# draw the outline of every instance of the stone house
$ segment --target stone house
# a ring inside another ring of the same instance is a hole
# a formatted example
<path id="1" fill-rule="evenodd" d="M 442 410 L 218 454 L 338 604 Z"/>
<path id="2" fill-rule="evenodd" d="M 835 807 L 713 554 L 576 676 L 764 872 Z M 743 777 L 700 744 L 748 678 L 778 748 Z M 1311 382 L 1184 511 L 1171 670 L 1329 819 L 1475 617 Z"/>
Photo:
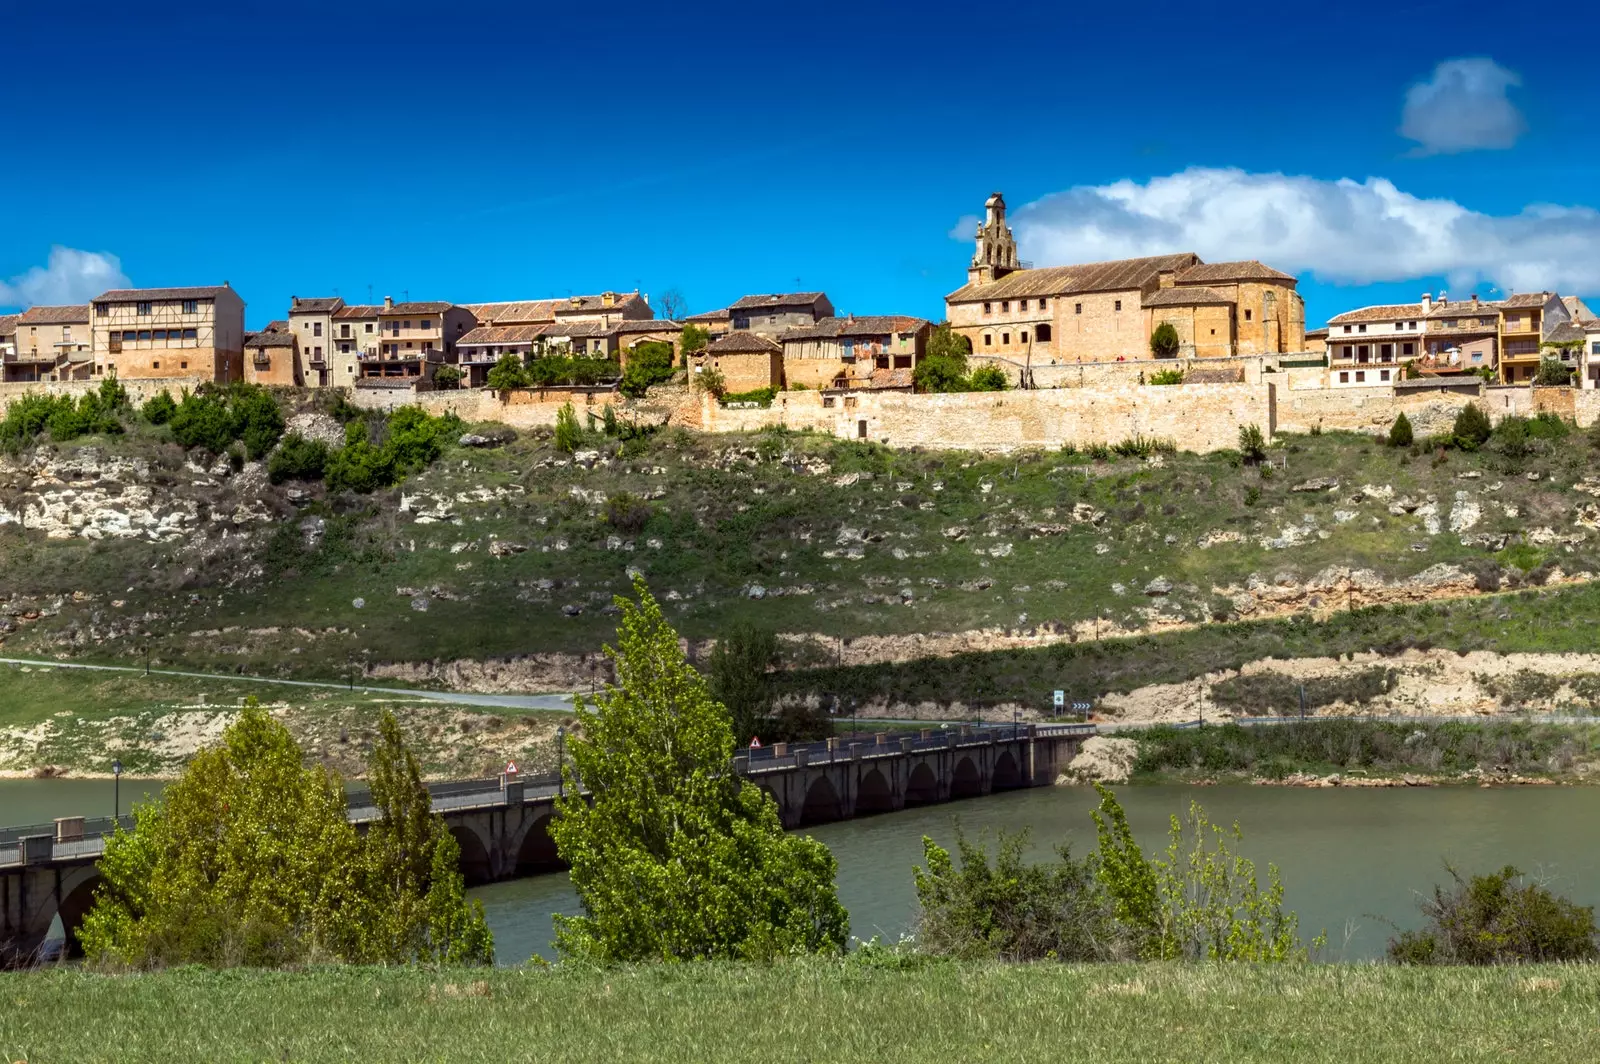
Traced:
<path id="1" fill-rule="evenodd" d="M 753 331 L 735 331 L 713 341 L 705 351 L 693 357 L 690 369 L 691 374 L 699 374 L 709 367 L 721 372 L 726 392 L 741 393 L 769 387 L 782 387 L 784 383 L 784 349 L 778 342 Z"/>
<path id="2" fill-rule="evenodd" d="M 10 353 L 5 356 L 3 378 L 6 382 L 87 379 L 92 375 L 93 360 L 91 349 L 90 306 L 84 304 L 63 306 L 35 306 L 12 318 Z"/>
<path id="3" fill-rule="evenodd" d="M 384 305 L 378 310 L 378 350 L 376 355 L 360 354 L 361 378 L 397 378 L 401 380 L 431 380 L 438 366 L 456 361 L 455 342 L 476 324 L 472 314 L 465 308 L 444 301 L 417 301 L 397 303 L 385 296 Z"/>
<path id="4" fill-rule="evenodd" d="M 1307 330 L 1305 334 L 1305 350 L 1310 353 L 1321 354 L 1326 354 L 1329 329 L 1325 327 L 1320 329 Z"/>
<path id="5" fill-rule="evenodd" d="M 731 330 L 731 312 L 726 308 L 687 316 L 682 320 L 685 325 L 692 324 L 707 331 L 714 338 L 725 334 Z"/>
<path id="6" fill-rule="evenodd" d="M 1543 348 L 1553 330 L 1560 324 L 1570 322 L 1571 314 L 1561 297 L 1551 292 L 1513 294 L 1501 302 L 1499 338 L 1500 360 L 1500 378 L 1502 383 L 1517 383 L 1531 381 L 1537 372 Z"/>
<path id="7" fill-rule="evenodd" d="M 728 307 L 731 331 L 748 331 L 774 338 L 790 329 L 811 326 L 824 319 L 834 317 L 834 309 L 826 294 L 819 292 L 747 295 Z"/>
<path id="8" fill-rule="evenodd" d="M 245 302 L 225 283 L 217 286 L 111 290 L 92 300 L 91 350 L 95 375 L 114 373 L 122 380 L 199 377 L 226 384 L 243 378 Z"/>
<path id="9" fill-rule="evenodd" d="M 287 323 L 288 331 L 295 337 L 300 377 L 306 387 L 324 387 L 353 381 L 358 359 L 350 324 L 346 323 L 345 350 L 341 359 L 335 336 L 335 314 L 346 306 L 340 297 L 303 298 L 292 296 Z"/>
<path id="10" fill-rule="evenodd" d="M 1584 332 L 1584 343 L 1580 370 L 1579 387 L 1588 390 L 1593 390 L 1600 386 L 1600 319 L 1590 318 L 1575 324 Z"/>
<path id="11" fill-rule="evenodd" d="M 1502 302 L 1480 300 L 1475 293 L 1469 300 L 1450 300 L 1442 295 L 1436 300 L 1424 293 L 1421 303 L 1424 315 L 1425 355 L 1417 364 L 1423 375 L 1449 375 L 1478 373 L 1484 369 L 1497 369 L 1499 357 L 1499 332 Z"/>
<path id="12" fill-rule="evenodd" d="M 1329 319 L 1326 344 L 1329 357 L 1330 380 L 1334 384 L 1385 382 L 1401 377 L 1394 371 L 1403 364 L 1422 357 L 1424 328 L 1428 307 L 1425 300 L 1418 303 L 1367 306 L 1339 314 Z"/>
<path id="13" fill-rule="evenodd" d="M 333 311 L 331 319 L 332 334 L 330 351 L 327 356 L 327 382 L 329 386 L 349 386 L 360 378 L 362 359 L 376 359 L 379 353 L 379 317 L 383 308 L 379 305 L 344 305 Z M 291 312 L 291 324 L 295 318 Z"/>
<path id="14" fill-rule="evenodd" d="M 790 388 L 800 384 L 810 388 L 829 387 L 841 374 L 859 368 L 869 373 L 874 369 L 913 369 L 925 353 L 932 325 L 924 319 L 897 315 L 861 316 L 824 318 L 812 325 L 789 330 L 777 337 L 783 351 L 783 379 Z"/>
<path id="15" fill-rule="evenodd" d="M 1207 264 L 1192 252 L 1037 269 L 1019 259 L 1002 194 L 996 192 L 987 199 L 985 220 L 978 225 L 967 284 L 946 296 L 947 316 L 954 330 L 970 339 L 975 359 L 1007 363 L 1023 372 L 1038 365 L 1151 359 L 1150 334 L 1160 323 L 1171 322 L 1180 334 L 1180 355 L 1192 358 L 1300 352 L 1304 345 L 1304 306 L 1293 277 L 1253 260 Z"/>
<path id="16" fill-rule="evenodd" d="M 685 322 L 668 319 L 648 319 L 622 322 L 614 328 L 615 347 L 622 362 L 626 365 L 627 353 L 642 344 L 649 342 L 660 342 L 672 345 L 675 364 L 681 357 L 680 339 Z"/>
<path id="17" fill-rule="evenodd" d="M 463 387 L 480 387 L 486 385 L 488 370 L 506 354 L 516 355 L 526 361 L 534 356 L 538 348 L 540 337 L 546 326 L 541 324 L 522 324 L 497 326 L 479 326 L 468 331 L 456 342 L 458 363 L 464 374 Z"/>
<path id="18" fill-rule="evenodd" d="M 264 386 L 306 386 L 305 371 L 310 367 L 302 367 L 297 337 L 287 320 L 270 322 L 265 329 L 248 335 L 245 341 L 244 380 Z"/>

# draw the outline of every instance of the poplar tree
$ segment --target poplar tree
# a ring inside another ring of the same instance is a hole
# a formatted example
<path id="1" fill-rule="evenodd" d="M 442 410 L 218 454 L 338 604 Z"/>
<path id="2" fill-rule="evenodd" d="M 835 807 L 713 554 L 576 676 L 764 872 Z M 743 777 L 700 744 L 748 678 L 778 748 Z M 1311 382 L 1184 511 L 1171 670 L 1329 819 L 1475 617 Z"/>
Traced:
<path id="1" fill-rule="evenodd" d="M 620 596 L 617 646 L 604 649 L 615 664 L 617 683 L 595 698 L 592 713 L 584 714 L 583 734 L 570 741 L 565 790 L 550 831 L 560 856 L 571 865 L 571 880 L 585 911 L 578 917 L 557 916 L 556 947 L 565 955 L 611 962 L 729 958 L 761 959 L 790 954 L 839 952 L 845 945 L 849 920 L 834 891 L 835 858 L 820 841 L 784 833 L 773 799 L 731 771 L 734 741 L 727 710 L 709 696 L 704 678 L 684 660 L 677 638 L 641 579 L 634 580 L 638 602 Z"/>

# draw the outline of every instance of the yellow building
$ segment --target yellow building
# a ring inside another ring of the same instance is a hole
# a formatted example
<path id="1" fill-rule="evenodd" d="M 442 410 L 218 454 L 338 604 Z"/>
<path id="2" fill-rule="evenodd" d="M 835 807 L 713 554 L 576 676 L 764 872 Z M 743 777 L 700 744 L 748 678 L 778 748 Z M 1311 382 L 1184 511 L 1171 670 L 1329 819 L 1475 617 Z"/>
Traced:
<path id="1" fill-rule="evenodd" d="M 112 290 L 92 301 L 91 345 L 95 375 L 114 373 L 123 380 L 184 377 L 200 377 L 225 384 L 243 378 L 244 302 L 226 283 L 220 286 L 180 288 Z"/>
<path id="2" fill-rule="evenodd" d="M 1531 381 L 1537 373 L 1541 356 L 1541 345 L 1550 329 L 1571 319 L 1569 312 L 1559 296 L 1550 292 L 1513 294 L 1502 301 L 1499 326 L 1500 378 L 1502 383 L 1515 383 Z"/>
<path id="3" fill-rule="evenodd" d="M 266 386 L 305 386 L 306 382 L 297 349 L 297 338 L 286 321 L 273 321 L 261 332 L 249 334 L 245 342 L 244 379 L 249 382 Z"/>
<path id="4" fill-rule="evenodd" d="M 91 351 L 90 306 L 85 305 L 35 306 L 16 316 L 11 342 L 12 352 L 4 358 L 4 381 L 41 381 L 87 379 L 92 375 L 93 359 Z"/>
<path id="5" fill-rule="evenodd" d="M 945 298 L 951 328 L 970 339 L 975 357 L 1021 366 L 1151 359 L 1150 334 L 1162 323 L 1171 323 L 1180 335 L 1179 357 L 1200 358 L 1297 352 L 1304 350 L 1304 305 L 1294 277 L 1253 260 L 1207 264 L 1192 252 L 1037 269 L 1019 260 L 1002 195 L 995 192 L 986 203 L 986 219 L 976 228 L 976 250 L 968 269 L 968 283 Z"/>

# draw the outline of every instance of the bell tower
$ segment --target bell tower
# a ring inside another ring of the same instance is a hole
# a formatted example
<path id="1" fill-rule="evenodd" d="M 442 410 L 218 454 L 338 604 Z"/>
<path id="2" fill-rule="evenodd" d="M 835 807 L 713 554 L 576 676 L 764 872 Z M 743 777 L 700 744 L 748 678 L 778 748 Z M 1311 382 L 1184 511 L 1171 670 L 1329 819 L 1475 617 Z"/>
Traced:
<path id="1" fill-rule="evenodd" d="M 969 283 L 976 285 L 992 281 L 1020 268 L 1016 245 L 1012 232 L 1006 221 L 1006 206 L 1001 192 L 995 192 L 987 199 L 985 219 L 976 229 L 976 249 L 968 271 Z"/>

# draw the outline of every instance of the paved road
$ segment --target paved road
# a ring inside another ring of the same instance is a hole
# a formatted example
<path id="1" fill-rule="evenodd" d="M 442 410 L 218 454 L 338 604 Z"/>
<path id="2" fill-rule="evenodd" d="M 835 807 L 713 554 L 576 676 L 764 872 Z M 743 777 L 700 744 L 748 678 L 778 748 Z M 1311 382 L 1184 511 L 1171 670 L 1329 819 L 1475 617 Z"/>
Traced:
<path id="1" fill-rule="evenodd" d="M 150 668 L 148 674 L 232 682 L 236 681 L 403 696 L 477 706 L 537 710 L 572 710 L 572 699 L 570 695 L 545 694 L 539 695 L 489 694 L 380 687 L 323 682 L 281 679 L 246 675 L 219 674 L 158 668 Z M 43 659 L 0 657 L 0 664 L 13 664 L 52 668 L 131 673 L 145 673 L 143 666 L 120 666 L 62 662 Z"/>

